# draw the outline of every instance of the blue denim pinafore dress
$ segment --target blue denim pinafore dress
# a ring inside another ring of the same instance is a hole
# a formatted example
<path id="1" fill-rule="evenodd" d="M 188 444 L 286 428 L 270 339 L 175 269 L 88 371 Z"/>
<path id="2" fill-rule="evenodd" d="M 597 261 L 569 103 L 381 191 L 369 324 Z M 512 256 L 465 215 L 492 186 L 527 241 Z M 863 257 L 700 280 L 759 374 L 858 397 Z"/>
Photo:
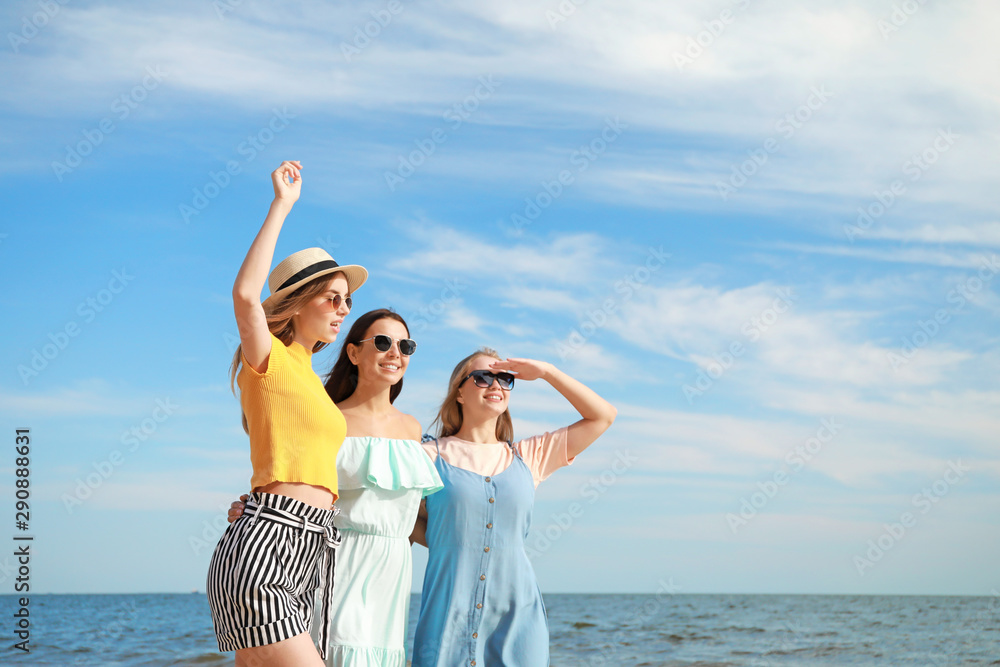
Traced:
<path id="1" fill-rule="evenodd" d="M 426 535 L 429 551 L 412 658 L 412 667 L 499 667 L 506 664 L 522 667 L 546 667 L 549 663 L 547 618 L 537 580 L 525 550 L 525 541 L 530 527 L 535 491 L 532 474 L 514 447 L 515 458 L 503 472 L 488 477 L 448 464 L 438 452 L 435 464 L 445 488 L 426 498 L 428 517 Z"/>

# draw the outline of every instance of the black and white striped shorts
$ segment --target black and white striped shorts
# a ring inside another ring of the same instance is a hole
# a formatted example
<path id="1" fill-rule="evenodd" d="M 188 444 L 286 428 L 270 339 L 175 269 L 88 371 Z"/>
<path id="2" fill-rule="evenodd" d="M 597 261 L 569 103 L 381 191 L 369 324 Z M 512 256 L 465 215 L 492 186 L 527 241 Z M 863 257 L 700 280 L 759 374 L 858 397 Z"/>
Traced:
<path id="1" fill-rule="evenodd" d="M 321 635 L 320 654 L 325 658 L 328 643 L 329 607 L 332 600 L 334 549 L 341 541 L 333 522 L 337 510 L 324 510 L 285 496 L 256 492 L 251 494 L 242 516 L 227 527 L 214 552 L 210 563 L 206 588 L 220 652 L 273 644 L 308 631 L 312 621 L 316 589 L 324 588 L 324 626 L 328 629 Z"/>

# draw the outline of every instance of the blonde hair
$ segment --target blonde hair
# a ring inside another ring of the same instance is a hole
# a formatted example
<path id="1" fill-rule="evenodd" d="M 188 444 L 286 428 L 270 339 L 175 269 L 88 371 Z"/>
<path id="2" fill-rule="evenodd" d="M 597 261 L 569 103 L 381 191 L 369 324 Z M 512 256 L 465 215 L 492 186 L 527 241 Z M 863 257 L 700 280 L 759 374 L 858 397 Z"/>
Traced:
<path id="1" fill-rule="evenodd" d="M 495 359 L 502 359 L 496 351 L 488 347 L 483 347 L 460 361 L 453 370 L 450 379 L 447 394 L 432 425 L 439 424 L 438 437 L 444 437 L 454 435 L 461 429 L 463 422 L 462 406 L 458 401 L 459 385 L 468 374 L 474 359 L 481 356 L 491 357 Z M 513 442 L 513 432 L 512 419 L 508 408 L 497 419 L 495 436 L 500 442 Z"/>
<path id="2" fill-rule="evenodd" d="M 285 345 L 290 345 L 294 337 L 293 318 L 296 312 L 305 306 L 317 296 L 325 292 L 331 280 L 336 276 L 338 272 L 321 276 L 298 288 L 280 300 L 266 316 L 268 330 Z M 236 350 L 230 368 L 230 379 L 232 392 L 238 396 L 236 388 L 236 379 L 243 364 L 242 351 L 242 344 Z M 319 340 L 314 346 L 312 352 L 318 352 L 329 344 Z M 247 418 L 243 413 L 242 420 L 244 430 L 249 434 Z"/>

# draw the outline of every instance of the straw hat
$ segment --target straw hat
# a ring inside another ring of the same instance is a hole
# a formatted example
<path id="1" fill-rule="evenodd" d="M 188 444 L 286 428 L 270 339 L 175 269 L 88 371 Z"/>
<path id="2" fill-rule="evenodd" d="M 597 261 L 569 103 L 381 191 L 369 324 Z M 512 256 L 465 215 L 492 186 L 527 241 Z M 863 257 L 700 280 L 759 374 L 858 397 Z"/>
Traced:
<path id="1" fill-rule="evenodd" d="M 299 251 L 282 260 L 271 272 L 268 279 L 270 294 L 262 304 L 265 312 L 270 312 L 284 297 L 308 282 L 318 277 L 338 272 L 343 273 L 348 281 L 348 292 L 352 294 L 365 283 L 369 274 L 364 267 L 357 265 L 340 265 L 323 249 L 314 247 Z"/>

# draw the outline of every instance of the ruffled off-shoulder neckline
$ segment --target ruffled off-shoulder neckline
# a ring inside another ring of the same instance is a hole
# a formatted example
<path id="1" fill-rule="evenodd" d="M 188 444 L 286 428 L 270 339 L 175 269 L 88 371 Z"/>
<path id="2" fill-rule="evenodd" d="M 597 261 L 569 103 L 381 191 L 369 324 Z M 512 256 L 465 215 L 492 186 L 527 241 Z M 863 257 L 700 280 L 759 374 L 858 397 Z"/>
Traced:
<path id="1" fill-rule="evenodd" d="M 425 497 L 442 489 L 443 485 L 435 466 L 418 441 L 370 436 L 350 436 L 345 439 L 338 455 L 338 484 L 341 489 L 378 488 L 389 490 L 421 489 Z"/>

